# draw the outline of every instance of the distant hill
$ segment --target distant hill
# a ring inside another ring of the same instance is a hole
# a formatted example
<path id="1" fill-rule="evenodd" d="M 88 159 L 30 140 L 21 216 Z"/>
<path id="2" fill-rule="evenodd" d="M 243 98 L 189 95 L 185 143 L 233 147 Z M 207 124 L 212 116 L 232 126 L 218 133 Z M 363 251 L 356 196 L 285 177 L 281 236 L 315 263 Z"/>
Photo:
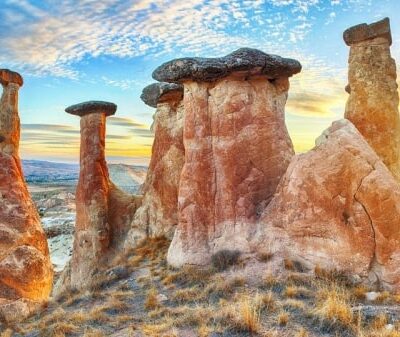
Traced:
<path id="1" fill-rule="evenodd" d="M 79 175 L 79 165 L 35 160 L 22 160 L 22 164 L 26 181 L 27 183 L 44 184 L 59 184 L 76 185 Z M 147 171 L 147 166 L 141 166 L 121 164 L 109 164 L 109 169 L 111 180 L 120 188 L 130 193 L 137 193 L 145 179 Z"/>

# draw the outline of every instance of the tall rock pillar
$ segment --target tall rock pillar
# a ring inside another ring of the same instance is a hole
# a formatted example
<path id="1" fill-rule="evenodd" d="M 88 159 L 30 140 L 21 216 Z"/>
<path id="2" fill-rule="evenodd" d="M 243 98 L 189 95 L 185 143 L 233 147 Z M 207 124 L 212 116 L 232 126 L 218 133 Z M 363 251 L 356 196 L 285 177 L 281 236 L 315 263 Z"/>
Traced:
<path id="1" fill-rule="evenodd" d="M 241 49 L 222 58 L 189 58 L 173 60 L 162 65 L 152 74 L 155 79 L 161 81 L 180 83 L 184 84 L 184 124 L 183 135 L 185 151 L 185 161 L 180 180 L 178 203 L 179 223 L 168 253 L 168 262 L 176 267 L 186 264 L 203 265 L 209 263 L 212 254 L 222 249 L 248 250 L 248 237 L 252 226 L 273 195 L 281 177 L 285 172 L 294 153 L 291 141 L 285 125 L 284 110 L 289 87 L 288 77 L 300 71 L 301 66 L 299 62 L 273 55 L 269 55 L 255 49 Z"/>
<path id="2" fill-rule="evenodd" d="M 117 189 L 110 180 L 105 155 L 105 138 L 106 118 L 116 113 L 116 105 L 112 103 L 95 101 L 90 101 L 68 107 L 65 112 L 80 116 L 81 120 L 80 174 L 76 194 L 76 211 L 77 209 L 73 254 L 70 264 L 67 270 L 69 274 L 64 284 L 81 290 L 91 284 L 93 274 L 109 260 L 114 254 L 127 232 L 137 205 L 135 197 L 129 196 Z"/>
<path id="3" fill-rule="evenodd" d="M 369 25 L 361 24 L 350 28 L 344 32 L 344 41 L 350 46 L 349 67 L 349 85 L 345 88 L 350 94 L 346 107 L 345 117 L 353 123 L 389 169 L 398 181 L 400 181 L 400 119 L 398 107 L 399 101 L 396 79 L 396 64 L 390 53 L 390 48 L 392 41 L 389 19 L 388 18 Z"/>
<path id="4" fill-rule="evenodd" d="M 31 199 L 24 179 L 19 156 L 20 126 L 18 111 L 18 90 L 23 84 L 23 79 L 19 74 L 5 69 L 0 69 L 0 82 L 3 88 L 3 92 L 0 102 L 0 318 L 9 319 L 20 318 L 29 313 L 31 304 L 40 303 L 48 299 L 52 287 L 53 275 L 53 269 L 50 260 L 47 242 L 36 208 Z M 12 317 L 16 312 L 18 317 Z"/>
<path id="5" fill-rule="evenodd" d="M 165 236 L 172 239 L 178 220 L 178 191 L 180 176 L 184 162 L 183 129 L 183 86 L 172 83 L 155 83 L 144 88 L 141 97 L 146 104 L 156 109 L 152 128 L 155 134 L 151 158 L 147 175 L 143 190 L 144 195 L 142 205 L 136 212 L 128 240 L 129 245 L 135 244 L 140 238 L 147 236 Z"/>

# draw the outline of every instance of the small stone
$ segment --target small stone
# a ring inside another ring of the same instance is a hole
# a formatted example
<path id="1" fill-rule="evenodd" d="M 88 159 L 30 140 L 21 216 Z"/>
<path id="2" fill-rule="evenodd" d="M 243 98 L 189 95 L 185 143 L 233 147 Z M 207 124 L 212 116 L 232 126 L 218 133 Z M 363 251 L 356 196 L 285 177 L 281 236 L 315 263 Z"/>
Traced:
<path id="1" fill-rule="evenodd" d="M 379 296 L 379 293 L 377 292 L 367 292 L 365 295 L 365 297 L 367 301 L 371 301 L 371 302 L 376 300 Z"/>
<path id="2" fill-rule="evenodd" d="M 388 331 L 393 331 L 394 329 L 394 325 L 392 324 L 387 324 L 386 326 L 385 324 L 385 329 Z"/>
<path id="3" fill-rule="evenodd" d="M 168 297 L 164 294 L 158 294 L 157 296 L 157 300 L 160 302 L 164 302 L 168 300 Z"/>

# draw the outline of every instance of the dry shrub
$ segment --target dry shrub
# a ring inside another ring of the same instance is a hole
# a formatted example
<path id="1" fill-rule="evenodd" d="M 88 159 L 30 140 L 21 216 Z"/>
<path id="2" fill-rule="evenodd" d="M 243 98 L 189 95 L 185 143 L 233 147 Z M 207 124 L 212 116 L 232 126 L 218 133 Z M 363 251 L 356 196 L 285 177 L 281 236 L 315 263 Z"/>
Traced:
<path id="1" fill-rule="evenodd" d="M 303 328 L 302 328 L 297 332 L 296 337 L 308 337 L 309 335 L 309 333 Z"/>
<path id="2" fill-rule="evenodd" d="M 282 326 L 286 326 L 288 324 L 289 320 L 289 314 L 287 312 L 283 311 L 281 312 L 280 312 L 277 318 L 277 323 Z"/>
<path id="3" fill-rule="evenodd" d="M 152 310 L 156 309 L 159 305 L 158 298 L 158 292 L 156 288 L 151 288 L 147 293 L 147 295 L 145 301 L 145 308 L 148 310 Z"/>
<path id="4" fill-rule="evenodd" d="M 243 331 L 251 333 L 257 333 L 260 329 L 260 315 L 262 304 L 261 297 L 257 294 L 258 295 L 242 295 L 226 308 L 224 314 L 225 321 L 235 329 L 239 331 Z"/>
<path id="5" fill-rule="evenodd" d="M 321 320 L 331 324 L 341 323 L 340 324 L 345 327 L 351 327 L 353 320 L 353 315 L 351 306 L 349 302 L 350 297 L 348 292 L 343 288 L 335 284 L 329 284 L 327 285 L 322 285 L 317 294 L 317 306 L 313 313 Z"/>
<path id="6" fill-rule="evenodd" d="M 240 255 L 240 251 L 236 250 L 221 250 L 211 256 L 211 261 L 212 265 L 215 269 L 219 271 L 223 271 L 234 265 L 238 264 Z"/>

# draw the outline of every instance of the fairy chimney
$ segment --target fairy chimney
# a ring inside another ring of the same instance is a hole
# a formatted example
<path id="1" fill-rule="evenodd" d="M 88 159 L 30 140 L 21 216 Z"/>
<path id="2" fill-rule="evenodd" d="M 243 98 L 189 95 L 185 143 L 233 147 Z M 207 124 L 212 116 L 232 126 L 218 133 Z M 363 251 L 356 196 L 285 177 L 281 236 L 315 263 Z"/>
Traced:
<path id="1" fill-rule="evenodd" d="M 242 251 L 248 251 L 247 237 L 251 226 L 271 199 L 282 176 L 285 172 L 294 153 L 292 143 L 285 124 L 284 109 L 288 94 L 289 84 L 288 78 L 302 69 L 298 61 L 264 53 L 258 50 L 245 48 L 221 58 L 188 58 L 178 59 L 165 63 L 154 71 L 153 76 L 156 80 L 184 84 L 184 113 L 183 140 L 185 148 L 185 161 L 180 179 L 178 198 L 178 214 L 179 222 L 168 253 L 168 262 L 174 266 L 189 264 L 203 265 L 209 263 L 212 254 L 222 249 L 238 249 Z"/>
<path id="2" fill-rule="evenodd" d="M 154 121 L 152 126 L 155 136 L 152 149 L 152 154 L 146 179 L 143 189 L 143 198 L 142 205 L 136 212 L 128 239 L 130 245 L 134 245 L 141 238 L 148 236 L 154 237 L 159 236 L 165 236 L 172 239 L 178 220 L 178 191 L 180 176 L 184 162 L 183 129 L 183 85 L 171 83 L 154 83 L 144 88 L 141 97 L 145 104 L 155 108 Z"/>
<path id="3" fill-rule="evenodd" d="M 90 101 L 68 107 L 65 112 L 81 117 L 80 174 L 76 194 L 76 218 L 75 233 L 72 258 L 69 266 L 65 272 L 70 274 L 63 276 L 64 282 L 63 286 L 81 289 L 91 285 L 94 273 L 101 267 L 105 266 L 116 253 L 121 243 L 124 239 L 129 229 L 129 225 L 139 203 L 137 198 L 126 194 L 118 189 L 110 180 L 105 155 L 105 142 L 106 118 L 115 114 L 117 106 L 112 103 L 97 101 Z"/>
<path id="4" fill-rule="evenodd" d="M 348 79 L 349 83 L 347 90 L 349 96 L 346 107 L 345 117 L 353 123 L 387 166 L 398 181 L 400 181 L 400 119 L 398 107 L 399 101 L 396 79 L 396 61 L 391 57 L 390 48 L 392 41 L 389 18 L 386 18 L 378 22 L 370 24 L 363 24 L 352 27 L 346 30 L 343 35 L 345 43 L 350 47 Z"/>
<path id="5" fill-rule="evenodd" d="M 51 291 L 53 278 L 53 269 L 50 259 L 47 241 L 35 206 L 30 196 L 24 179 L 19 156 L 20 124 L 18 109 L 18 92 L 23 83 L 23 79 L 18 73 L 5 69 L 0 69 L 0 82 L 3 88 L 3 92 L 0 102 L 0 319 L 8 320 L 19 319 L 29 314 L 36 305 L 45 302 L 48 298 Z"/>

